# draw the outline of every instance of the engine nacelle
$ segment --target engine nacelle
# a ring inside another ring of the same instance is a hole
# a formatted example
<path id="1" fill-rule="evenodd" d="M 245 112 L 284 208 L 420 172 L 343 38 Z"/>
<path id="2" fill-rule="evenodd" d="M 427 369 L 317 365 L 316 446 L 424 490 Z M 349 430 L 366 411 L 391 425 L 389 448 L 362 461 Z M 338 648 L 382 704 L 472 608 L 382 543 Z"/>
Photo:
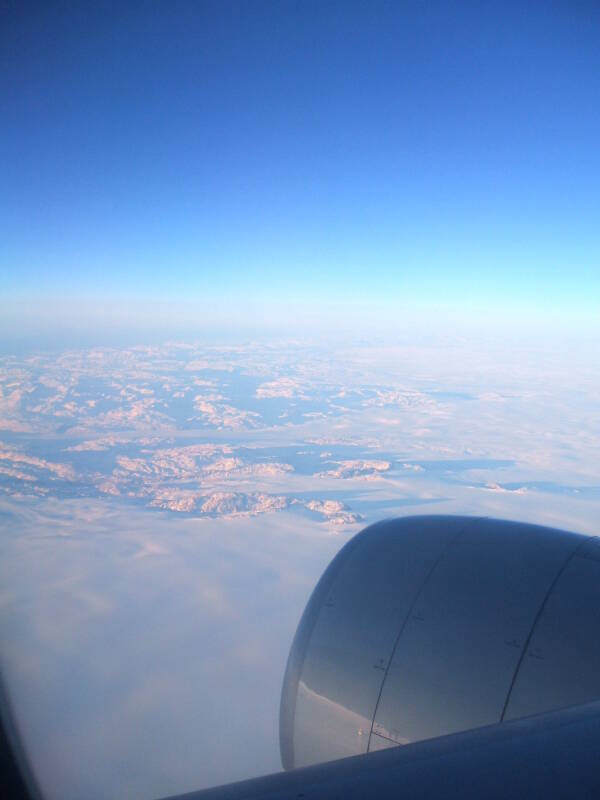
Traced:
<path id="1" fill-rule="evenodd" d="M 315 588 L 299 624 L 288 660 L 281 698 L 280 742 L 283 767 L 288 769 L 403 744 L 563 707 L 600 698 L 600 539 L 540 526 L 492 519 L 449 516 L 425 516 L 387 520 L 368 527 L 347 543 L 333 560 Z"/>

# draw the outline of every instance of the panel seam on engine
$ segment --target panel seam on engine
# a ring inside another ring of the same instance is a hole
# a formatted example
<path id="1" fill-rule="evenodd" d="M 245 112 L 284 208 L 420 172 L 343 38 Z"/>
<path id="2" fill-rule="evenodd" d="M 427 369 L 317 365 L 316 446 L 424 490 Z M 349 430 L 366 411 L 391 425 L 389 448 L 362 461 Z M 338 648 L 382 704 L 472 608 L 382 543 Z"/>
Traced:
<path id="1" fill-rule="evenodd" d="M 507 694 L 499 721 L 503 722 L 509 705 L 513 690 L 515 686 L 521 667 L 539 621 L 546 607 L 548 601 L 560 579 L 566 570 L 568 566 L 585 544 L 596 537 L 592 535 L 584 538 L 567 557 L 552 581 L 537 612 L 517 663 Z"/>
<path id="2" fill-rule="evenodd" d="M 390 657 L 386 666 L 375 705 L 373 714 L 367 747 L 367 752 L 370 752 L 371 739 L 374 734 L 374 725 L 384 688 L 394 656 L 403 633 L 415 607 L 424 589 L 438 566 L 445 557 L 450 549 L 464 533 L 469 527 L 486 519 L 486 517 L 474 517 L 467 522 L 447 543 L 443 548 L 441 552 L 435 560 L 419 588 L 415 594 L 402 624 L 391 651 Z M 374 735 L 381 735 L 378 732 Z"/>

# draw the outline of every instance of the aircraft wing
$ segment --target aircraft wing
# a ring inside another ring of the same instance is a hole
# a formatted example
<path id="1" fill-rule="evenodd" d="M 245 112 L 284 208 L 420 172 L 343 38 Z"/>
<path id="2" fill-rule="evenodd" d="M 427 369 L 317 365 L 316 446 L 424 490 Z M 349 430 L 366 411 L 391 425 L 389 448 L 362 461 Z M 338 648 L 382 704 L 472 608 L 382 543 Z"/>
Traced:
<path id="1" fill-rule="evenodd" d="M 180 796 L 171 800 L 311 800 L 362 800 L 367 797 L 383 800 L 505 800 L 517 798 L 591 800 L 600 796 L 600 701 L 579 706 L 416 743 L 302 768 Z"/>

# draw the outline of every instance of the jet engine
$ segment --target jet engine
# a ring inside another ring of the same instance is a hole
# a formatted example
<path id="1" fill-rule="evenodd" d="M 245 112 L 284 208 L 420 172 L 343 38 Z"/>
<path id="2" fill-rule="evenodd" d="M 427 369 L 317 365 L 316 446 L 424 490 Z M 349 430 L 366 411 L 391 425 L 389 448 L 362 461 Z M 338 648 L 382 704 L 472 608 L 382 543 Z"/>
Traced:
<path id="1" fill-rule="evenodd" d="M 539 713 L 600 698 L 600 539 L 530 524 L 483 518 L 448 516 L 420 516 L 382 521 L 365 529 L 342 547 L 319 581 L 302 616 L 290 652 L 282 691 L 280 715 L 280 748 L 285 770 L 404 744 Z"/>

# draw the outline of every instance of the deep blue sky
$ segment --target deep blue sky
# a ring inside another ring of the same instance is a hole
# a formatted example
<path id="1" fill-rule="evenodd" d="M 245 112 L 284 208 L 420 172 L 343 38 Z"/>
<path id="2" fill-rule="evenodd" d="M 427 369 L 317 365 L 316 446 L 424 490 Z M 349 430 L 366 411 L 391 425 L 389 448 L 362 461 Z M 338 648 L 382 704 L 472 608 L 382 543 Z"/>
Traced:
<path id="1" fill-rule="evenodd" d="M 248 305 L 250 318 L 287 317 L 290 304 L 311 310 L 334 304 L 338 313 L 382 315 L 384 309 L 435 317 L 462 314 L 596 318 L 600 288 L 600 5 L 596 2 L 281 2 L 47 2 L 37 4 L 5 2 L 0 13 L 1 189 L 0 272 L 12 330 L 34 326 L 42 316 L 84 326 L 89 313 L 101 324 L 117 325 L 130 313 L 151 326 L 153 308 L 168 328 L 169 318 L 202 317 L 211 325 Z"/>

